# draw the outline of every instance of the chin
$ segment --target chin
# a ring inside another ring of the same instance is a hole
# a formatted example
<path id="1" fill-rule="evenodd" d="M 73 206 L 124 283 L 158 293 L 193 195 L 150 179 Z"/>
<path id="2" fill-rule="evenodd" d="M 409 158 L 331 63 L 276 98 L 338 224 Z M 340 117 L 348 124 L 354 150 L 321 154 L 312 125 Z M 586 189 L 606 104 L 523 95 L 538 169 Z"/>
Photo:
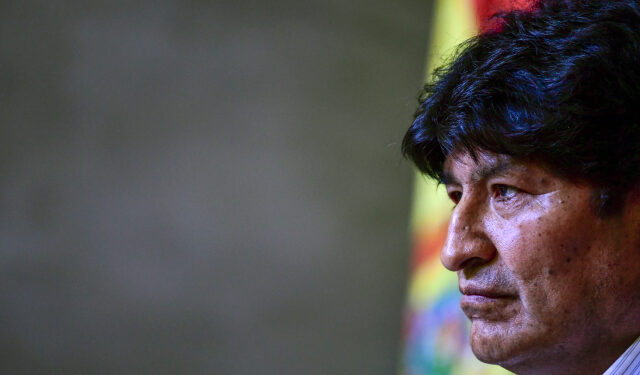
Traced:
<path id="1" fill-rule="evenodd" d="M 477 359 L 482 362 L 494 365 L 498 365 L 514 373 L 525 373 L 528 368 L 529 361 L 522 354 L 512 349 L 505 347 L 504 342 L 494 346 L 488 343 L 479 347 L 478 345 L 472 345 L 472 350 Z"/>
<path id="2" fill-rule="evenodd" d="M 486 323 L 479 326 L 478 322 L 473 322 L 470 335 L 470 342 L 472 351 L 479 360 L 486 363 L 500 365 L 504 367 L 512 367 L 521 361 L 522 352 L 521 348 L 521 340 L 514 339 L 514 334 L 508 335 L 507 332 L 492 324 L 486 327 Z"/>
<path id="3" fill-rule="evenodd" d="M 477 359 L 485 363 L 492 364 L 500 365 L 504 363 L 510 358 L 505 353 L 502 347 L 498 347 L 488 340 L 483 340 L 481 344 L 476 344 L 472 339 L 471 347 L 472 351 Z"/>
<path id="4" fill-rule="evenodd" d="M 535 353 L 532 349 L 530 337 L 523 333 L 518 334 L 499 325 L 491 324 L 477 324 L 481 322 L 474 322 L 472 326 L 470 340 L 471 348 L 476 358 L 485 363 L 497 365 L 516 373 L 528 373 L 531 364 L 541 357 Z"/>

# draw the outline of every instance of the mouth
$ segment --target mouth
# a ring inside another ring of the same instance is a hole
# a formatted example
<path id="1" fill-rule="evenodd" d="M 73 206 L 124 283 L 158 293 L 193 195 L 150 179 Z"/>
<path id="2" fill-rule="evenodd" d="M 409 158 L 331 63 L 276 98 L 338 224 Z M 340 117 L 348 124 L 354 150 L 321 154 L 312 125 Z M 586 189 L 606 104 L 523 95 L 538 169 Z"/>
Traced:
<path id="1" fill-rule="evenodd" d="M 497 289 L 487 288 L 480 287 L 471 285 L 465 286 L 460 286 L 460 292 L 465 296 L 470 296 L 468 297 L 476 296 L 493 299 L 502 298 L 506 298 L 513 297 L 513 294 L 501 291 Z"/>
<path id="2" fill-rule="evenodd" d="M 478 319 L 493 320 L 501 316 L 507 311 L 510 304 L 517 301 L 517 294 L 499 289 L 494 287 L 468 284 L 460 284 L 460 291 L 463 295 L 460 301 L 461 310 L 471 319 Z"/>

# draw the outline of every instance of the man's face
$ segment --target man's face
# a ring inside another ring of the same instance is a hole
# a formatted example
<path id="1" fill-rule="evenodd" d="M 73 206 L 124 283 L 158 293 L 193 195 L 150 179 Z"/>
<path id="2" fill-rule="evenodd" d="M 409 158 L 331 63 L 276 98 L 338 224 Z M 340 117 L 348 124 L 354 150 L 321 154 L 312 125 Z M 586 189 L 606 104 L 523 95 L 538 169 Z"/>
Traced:
<path id="1" fill-rule="evenodd" d="M 613 345 L 612 353 L 621 354 L 638 335 L 640 274 L 639 219 L 634 203 L 628 197 L 621 214 L 598 218 L 593 208 L 594 189 L 589 186 L 574 183 L 558 177 L 535 163 L 520 162 L 503 155 L 485 153 L 480 155 L 477 163 L 467 154 L 447 157 L 444 168 L 444 181 L 449 195 L 456 204 L 451 219 L 447 240 L 441 254 L 441 260 L 447 268 L 458 273 L 460 289 L 462 293 L 461 308 L 471 321 L 471 346 L 478 359 L 524 373 L 533 368 L 540 370 L 541 364 L 589 356 L 603 351 L 602 344 Z"/>

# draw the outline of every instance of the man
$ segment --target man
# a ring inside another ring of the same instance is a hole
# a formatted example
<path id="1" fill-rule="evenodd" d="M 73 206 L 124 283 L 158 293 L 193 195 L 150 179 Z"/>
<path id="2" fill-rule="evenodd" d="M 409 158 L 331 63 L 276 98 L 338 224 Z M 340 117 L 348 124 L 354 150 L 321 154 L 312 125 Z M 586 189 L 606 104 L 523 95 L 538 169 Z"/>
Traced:
<path id="1" fill-rule="evenodd" d="M 640 1 L 577 1 L 543 0 L 529 10 L 512 12 L 498 17 L 495 28 L 463 44 L 452 64 L 436 71 L 433 83 L 426 86 L 415 119 L 403 141 L 403 152 L 424 173 L 442 182 L 455 205 L 441 259 L 446 268 L 458 273 L 462 309 L 471 321 L 471 347 L 481 361 L 498 364 L 519 374 L 640 374 L 640 255 Z"/>

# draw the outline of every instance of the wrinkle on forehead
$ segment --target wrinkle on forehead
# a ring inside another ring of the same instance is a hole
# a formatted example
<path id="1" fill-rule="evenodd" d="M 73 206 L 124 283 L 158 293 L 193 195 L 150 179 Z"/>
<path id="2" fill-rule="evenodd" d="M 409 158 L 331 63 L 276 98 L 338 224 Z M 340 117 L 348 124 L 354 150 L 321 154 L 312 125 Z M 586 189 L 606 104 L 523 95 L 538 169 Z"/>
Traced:
<path id="1" fill-rule="evenodd" d="M 527 169 L 522 165 L 516 162 L 513 158 L 506 155 L 500 155 L 478 152 L 474 158 L 468 153 L 451 155 L 446 161 L 441 175 L 440 182 L 444 184 L 455 184 L 460 185 L 461 181 L 452 173 L 451 163 L 456 162 L 468 166 L 472 163 L 476 165 L 471 174 L 468 182 L 476 182 L 488 179 L 492 177 L 501 176 L 514 171 L 526 172 Z"/>

